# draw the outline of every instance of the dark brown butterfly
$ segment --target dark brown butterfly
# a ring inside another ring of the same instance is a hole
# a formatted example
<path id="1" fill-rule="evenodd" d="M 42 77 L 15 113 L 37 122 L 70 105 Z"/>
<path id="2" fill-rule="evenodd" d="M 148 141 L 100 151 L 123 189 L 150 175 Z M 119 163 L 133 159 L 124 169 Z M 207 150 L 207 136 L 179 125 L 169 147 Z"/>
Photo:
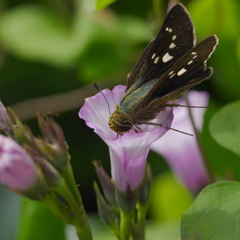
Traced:
<path id="1" fill-rule="evenodd" d="M 218 43 L 218 39 L 215 35 L 211 36 L 195 46 L 195 37 L 194 28 L 190 16 L 185 7 L 181 4 L 177 4 L 169 12 L 157 36 L 146 48 L 128 78 L 127 89 L 120 102 L 116 107 L 115 112 L 110 116 L 109 125 L 112 130 L 121 135 L 133 128 L 137 131 L 141 128 L 137 126 L 144 123 L 151 124 L 149 121 L 153 119 L 159 112 L 165 108 L 168 101 L 173 100 L 188 89 L 200 83 L 204 80 L 210 78 L 213 72 L 211 68 L 207 68 L 206 63 Z"/>

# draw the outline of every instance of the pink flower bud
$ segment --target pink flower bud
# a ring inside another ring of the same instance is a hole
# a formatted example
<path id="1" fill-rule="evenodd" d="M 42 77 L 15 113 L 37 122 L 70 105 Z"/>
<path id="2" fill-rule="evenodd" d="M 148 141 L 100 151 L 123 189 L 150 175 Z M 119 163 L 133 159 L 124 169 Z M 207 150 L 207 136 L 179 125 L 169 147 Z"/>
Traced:
<path id="1" fill-rule="evenodd" d="M 13 190 L 26 190 L 32 187 L 36 182 L 38 177 L 37 173 L 37 169 L 32 159 L 28 153 L 19 145 L 15 141 L 8 137 L 0 135 L 0 181 L 9 188 Z"/>

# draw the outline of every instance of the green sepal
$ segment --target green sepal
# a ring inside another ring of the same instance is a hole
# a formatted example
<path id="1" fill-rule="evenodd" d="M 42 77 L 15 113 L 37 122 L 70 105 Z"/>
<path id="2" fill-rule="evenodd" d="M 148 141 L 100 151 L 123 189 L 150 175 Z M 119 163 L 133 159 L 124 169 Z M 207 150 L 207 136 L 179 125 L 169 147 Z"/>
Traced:
<path id="1" fill-rule="evenodd" d="M 123 212 L 130 212 L 134 211 L 137 202 L 136 193 L 138 191 L 132 191 L 128 185 L 127 189 L 124 192 L 120 191 L 115 185 L 116 193 L 116 198 L 118 206 Z"/>
<path id="2" fill-rule="evenodd" d="M 119 236 L 119 231 L 120 217 L 118 212 L 106 202 L 100 191 L 96 182 L 94 182 L 94 189 L 96 194 L 98 209 L 98 213 L 103 222 L 113 231 L 116 236 Z"/>
<path id="3" fill-rule="evenodd" d="M 10 123 L 10 126 L 13 134 L 12 138 L 18 143 L 21 145 L 28 143 L 31 147 L 32 146 L 31 142 L 33 135 L 28 127 L 23 124 L 17 115 L 12 109 L 8 108 L 8 110 L 11 114 L 13 118 L 15 123 Z"/>
<path id="4" fill-rule="evenodd" d="M 103 192 L 104 196 L 106 200 L 112 207 L 116 207 L 117 208 L 115 189 L 115 187 L 111 179 L 107 173 L 105 171 L 100 162 L 101 161 L 93 161 L 93 164 L 96 170 Z"/>
<path id="5" fill-rule="evenodd" d="M 145 173 L 144 178 L 141 185 L 140 186 L 137 192 L 137 199 L 139 204 L 144 205 L 148 204 L 148 202 L 150 195 L 152 179 L 152 173 L 150 165 L 147 162 L 146 164 Z"/>

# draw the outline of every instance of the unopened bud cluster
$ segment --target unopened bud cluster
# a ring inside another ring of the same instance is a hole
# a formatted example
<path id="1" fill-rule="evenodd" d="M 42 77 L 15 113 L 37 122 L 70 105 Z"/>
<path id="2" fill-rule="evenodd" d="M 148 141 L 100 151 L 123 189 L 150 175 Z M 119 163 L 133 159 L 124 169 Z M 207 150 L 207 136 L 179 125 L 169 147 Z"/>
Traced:
<path id="1" fill-rule="evenodd" d="M 0 130 L 3 134 L 0 135 L 0 180 L 6 187 L 15 192 L 17 192 L 35 200 L 39 200 L 43 199 L 47 196 L 49 188 L 58 183 L 61 179 L 60 174 L 67 165 L 69 160 L 67 149 L 67 146 L 64 140 L 64 136 L 62 131 L 58 124 L 53 120 L 51 116 L 38 114 L 38 118 L 39 126 L 43 136 L 42 138 L 33 136 L 34 135 L 28 127 L 24 125 L 13 111 L 9 110 L 15 120 L 11 121 L 7 109 L 0 102 Z"/>
<path id="2" fill-rule="evenodd" d="M 122 234 L 130 235 L 134 236 L 134 239 L 143 239 L 144 234 L 145 220 L 146 215 L 148 207 L 148 202 L 150 194 L 150 188 L 152 177 L 150 166 L 147 163 L 143 181 L 138 188 L 133 191 L 129 187 L 123 192 L 119 190 L 114 182 L 105 171 L 100 163 L 95 160 L 94 165 L 103 190 L 103 196 L 101 193 L 96 183 L 94 185 L 95 192 L 97 197 L 98 211 L 101 218 L 110 229 L 118 236 Z M 126 222 L 127 220 L 130 227 L 122 230 L 122 222 Z"/>
<path id="3" fill-rule="evenodd" d="M 45 114 L 37 114 L 38 122 L 42 137 L 36 137 L 28 127 L 24 125 L 12 110 L 7 110 L 0 101 L 0 182 L 7 188 L 13 192 L 20 194 L 30 199 L 40 201 L 49 208 L 64 222 L 75 226 L 77 234 L 82 239 L 92 239 L 90 229 L 80 195 L 75 182 L 70 162 L 70 158 L 62 129 L 53 119 L 52 116 Z M 9 117 L 8 111 L 11 115 L 13 120 Z"/>

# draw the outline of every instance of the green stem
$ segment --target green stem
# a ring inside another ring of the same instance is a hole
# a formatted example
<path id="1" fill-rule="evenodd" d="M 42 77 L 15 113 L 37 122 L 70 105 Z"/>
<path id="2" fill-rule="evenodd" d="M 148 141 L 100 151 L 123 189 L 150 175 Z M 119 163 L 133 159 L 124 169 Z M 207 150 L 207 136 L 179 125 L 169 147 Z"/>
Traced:
<path id="1" fill-rule="evenodd" d="M 67 186 L 74 198 L 78 207 L 79 214 L 79 218 L 78 219 L 75 223 L 74 225 L 76 229 L 77 236 L 81 239 L 85 240 L 92 239 L 91 232 L 91 230 L 87 217 L 83 204 L 81 196 L 76 185 L 76 184 L 73 173 L 72 168 L 69 161 L 69 163 L 64 172 L 61 173 L 61 174 L 65 180 Z"/>
<path id="2" fill-rule="evenodd" d="M 74 225 L 75 219 L 76 218 L 78 218 L 79 213 L 77 204 L 68 188 L 67 188 L 65 183 L 63 179 L 62 181 L 57 184 L 59 185 L 55 185 L 54 188 L 50 189 L 49 190 L 47 197 L 41 202 L 54 212 L 53 213 L 57 215 L 60 219 L 66 223 Z"/>
<path id="3" fill-rule="evenodd" d="M 74 197 L 79 207 L 83 205 L 81 196 L 78 190 L 74 177 L 72 168 L 69 160 L 69 162 L 66 167 L 64 171 L 61 172 L 61 175 L 64 179 L 68 188 Z"/>
<path id="4" fill-rule="evenodd" d="M 155 18 L 157 23 L 160 24 L 162 21 L 161 17 L 162 17 L 161 9 L 163 9 L 163 7 L 161 1 L 157 0 L 152 0 L 152 7 L 153 5 L 152 9 L 154 17 Z"/>
<path id="5" fill-rule="evenodd" d="M 61 182 L 50 191 L 49 192 L 48 197 L 42 202 L 50 209 L 64 222 L 75 226 L 76 232 L 79 239 L 80 240 L 91 240 L 92 238 L 90 226 L 87 217 L 83 204 L 79 205 L 79 203 L 77 202 L 75 197 L 69 189 L 68 186 L 64 180 Z M 80 195 L 79 194 L 79 199 L 81 199 Z"/>
<path id="6" fill-rule="evenodd" d="M 120 215 L 120 240 L 129 240 L 130 235 L 131 225 L 132 213 L 130 212 L 125 212 L 121 210 Z"/>
<path id="7" fill-rule="evenodd" d="M 196 127 L 193 117 L 191 109 L 191 107 L 186 108 L 188 109 L 189 116 L 194 130 L 195 135 L 202 158 L 207 172 L 209 177 L 210 183 L 213 183 L 214 181 L 214 177 L 210 167 L 209 164 L 206 154 L 204 150 L 204 148 L 201 139 L 200 134 Z M 187 95 L 185 95 L 185 99 L 188 106 L 190 106 L 190 104 Z"/>
<path id="8" fill-rule="evenodd" d="M 137 220 L 135 236 L 132 238 L 135 240 L 144 240 L 145 238 L 145 231 L 146 217 L 148 209 L 148 204 L 143 205 L 141 204 L 137 204 L 136 208 L 137 210 Z"/>
<path id="9" fill-rule="evenodd" d="M 89 228 L 85 226 L 85 228 L 84 228 L 81 226 L 80 228 L 75 226 L 76 231 L 76 235 L 77 235 L 79 240 L 92 240 L 92 235 L 90 230 L 89 232 Z M 81 222 L 79 222 L 79 225 L 81 225 Z"/>

